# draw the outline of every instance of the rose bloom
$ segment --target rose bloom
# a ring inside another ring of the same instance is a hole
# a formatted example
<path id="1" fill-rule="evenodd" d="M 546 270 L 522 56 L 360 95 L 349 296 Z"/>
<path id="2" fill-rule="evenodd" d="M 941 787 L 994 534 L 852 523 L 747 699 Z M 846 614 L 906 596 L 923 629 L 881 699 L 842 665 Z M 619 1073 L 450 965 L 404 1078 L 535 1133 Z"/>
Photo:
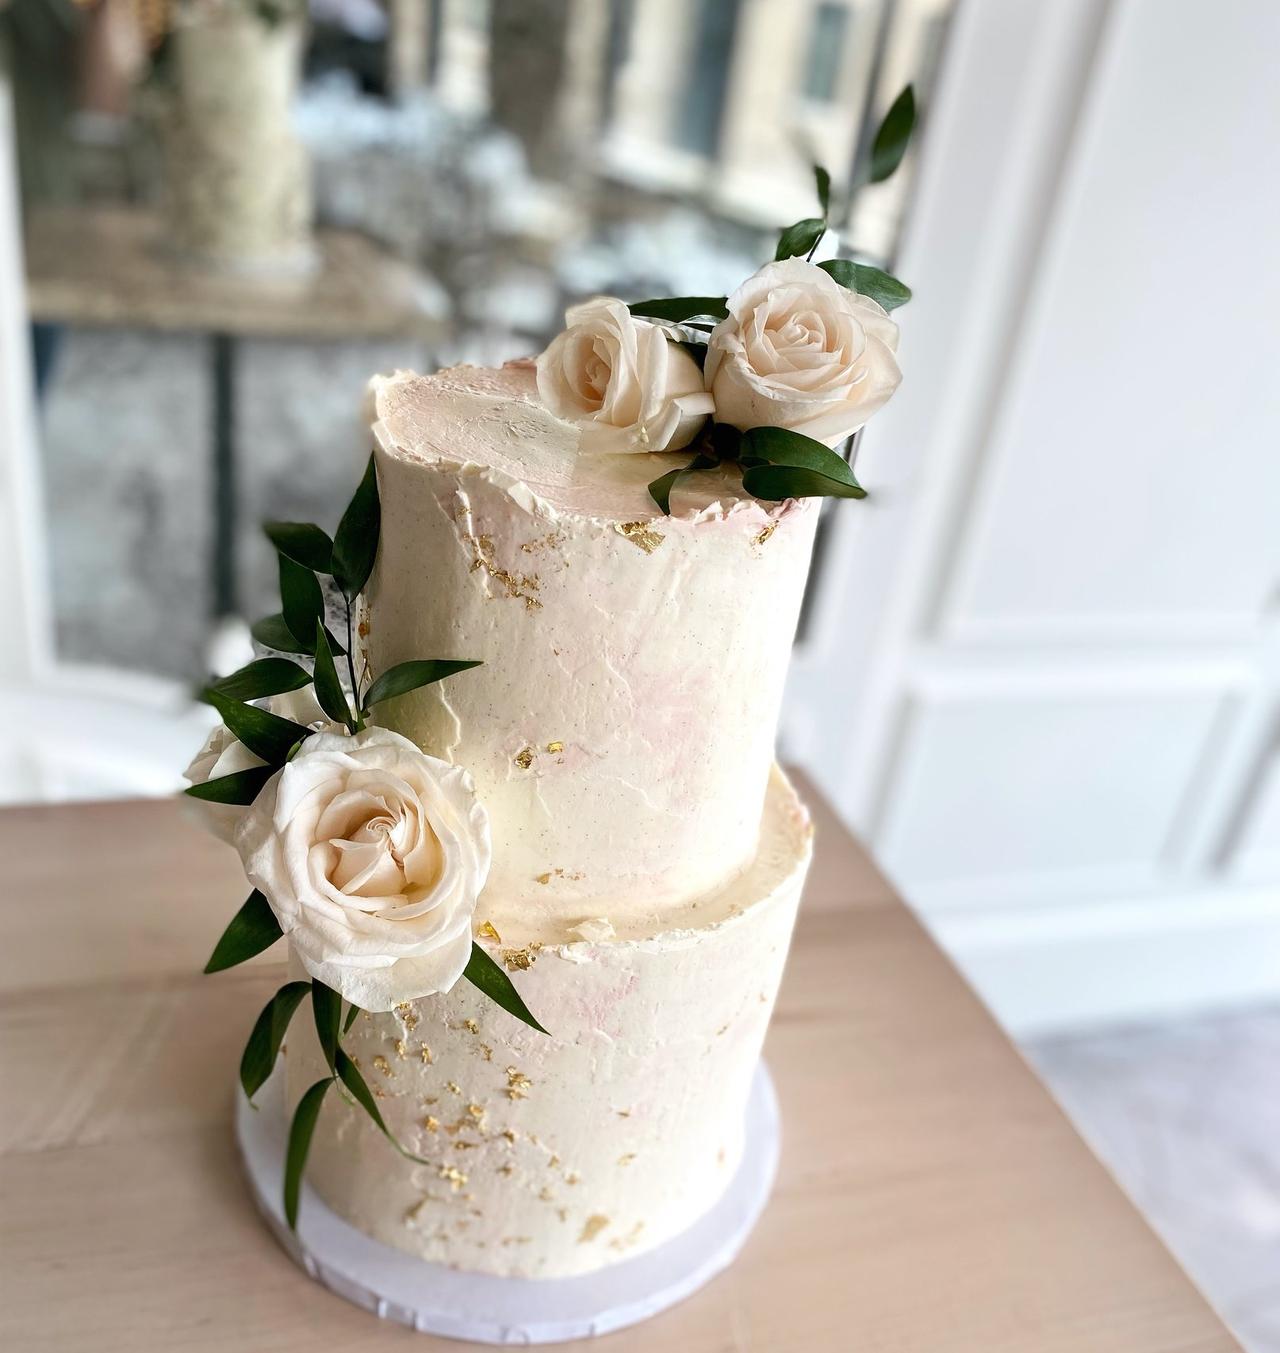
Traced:
<path id="1" fill-rule="evenodd" d="M 190 784 L 199 784 L 237 772 L 266 764 L 244 745 L 220 722 L 212 731 L 183 774 Z M 296 691 L 272 697 L 263 703 L 270 712 L 310 728 L 336 731 L 340 726 L 329 720 L 319 705 L 310 685 Z M 247 810 L 244 806 L 216 803 L 184 797 L 183 804 L 188 814 L 215 836 L 228 843 L 233 843 L 235 831 Z"/>
<path id="2" fill-rule="evenodd" d="M 291 760 L 265 785 L 238 828 L 235 841 L 251 883 L 264 894 L 307 973 L 369 1011 L 389 1011 L 399 1003 L 449 989 L 461 975 L 471 955 L 473 911 L 488 874 L 491 855 L 488 819 L 466 771 L 424 754 L 413 742 L 390 730 L 372 727 L 352 736 L 317 734 L 304 741 Z"/>
<path id="3" fill-rule="evenodd" d="M 537 387 L 544 404 L 560 418 L 583 423 L 581 447 L 594 452 L 644 453 L 678 450 L 692 441 L 714 409 L 697 362 L 677 343 L 668 338 L 664 327 L 633 317 L 621 300 L 601 296 L 568 310 L 565 329 L 536 360 Z"/>
<path id="4" fill-rule="evenodd" d="M 895 355 L 899 329 L 876 301 L 843 287 L 816 265 L 795 257 L 764 266 L 727 299 L 729 314 L 711 333 L 704 379 L 714 396 L 717 420 L 744 430 L 761 426 L 785 427 L 833 447 L 862 426 L 890 397 L 902 379 Z"/>

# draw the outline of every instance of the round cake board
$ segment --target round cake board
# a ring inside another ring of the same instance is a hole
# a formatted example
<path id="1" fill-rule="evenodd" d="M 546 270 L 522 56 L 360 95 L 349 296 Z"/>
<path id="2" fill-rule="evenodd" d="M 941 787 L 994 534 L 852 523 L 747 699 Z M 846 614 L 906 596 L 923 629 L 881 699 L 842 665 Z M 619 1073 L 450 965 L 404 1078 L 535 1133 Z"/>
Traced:
<path id="1" fill-rule="evenodd" d="M 258 1093 L 255 1108 L 237 1088 L 236 1132 L 249 1181 L 259 1208 L 279 1243 L 309 1275 L 337 1294 L 375 1314 L 425 1333 L 492 1345 L 528 1345 L 560 1342 L 608 1333 L 649 1318 L 696 1292 L 734 1260 L 764 1207 L 775 1179 L 780 1140 L 778 1108 L 770 1077 L 761 1062 L 749 1093 L 743 1159 L 722 1198 L 688 1229 L 658 1247 L 588 1275 L 556 1279 L 523 1279 L 464 1272 L 416 1258 L 364 1235 L 332 1212 L 304 1181 L 296 1234 L 285 1223 L 281 1196 L 286 1135 L 282 1064 Z"/>

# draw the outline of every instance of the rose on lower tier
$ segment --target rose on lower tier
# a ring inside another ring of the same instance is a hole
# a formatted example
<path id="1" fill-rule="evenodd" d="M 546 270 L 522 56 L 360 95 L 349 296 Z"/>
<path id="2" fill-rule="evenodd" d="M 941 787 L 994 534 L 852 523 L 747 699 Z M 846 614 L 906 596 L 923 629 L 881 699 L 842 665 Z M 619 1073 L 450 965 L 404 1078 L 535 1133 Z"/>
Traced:
<path id="1" fill-rule="evenodd" d="M 545 405 L 560 418 L 583 423 L 581 446 L 585 451 L 639 453 L 678 450 L 690 444 L 714 409 L 697 362 L 658 325 L 633 317 L 624 302 L 610 297 L 597 297 L 566 312 L 566 328 L 536 360 L 538 392 Z"/>
<path id="2" fill-rule="evenodd" d="M 308 973 L 363 1009 L 384 1012 L 403 1002 L 451 988 L 471 957 L 471 917 L 489 871 L 491 853 L 488 820 L 467 772 L 424 754 L 413 742 L 389 730 L 373 727 L 351 736 L 318 734 L 305 740 L 291 759 L 264 787 L 239 826 L 234 840 L 251 883 L 263 893 Z"/>
<path id="3" fill-rule="evenodd" d="M 715 327 L 709 341 L 704 378 L 714 397 L 717 421 L 745 430 L 763 426 L 783 427 L 833 446 L 861 427 L 891 396 L 902 378 L 895 355 L 899 329 L 877 302 L 839 284 L 825 270 L 800 258 L 791 258 L 763 267 L 727 299 L 728 316 Z"/>

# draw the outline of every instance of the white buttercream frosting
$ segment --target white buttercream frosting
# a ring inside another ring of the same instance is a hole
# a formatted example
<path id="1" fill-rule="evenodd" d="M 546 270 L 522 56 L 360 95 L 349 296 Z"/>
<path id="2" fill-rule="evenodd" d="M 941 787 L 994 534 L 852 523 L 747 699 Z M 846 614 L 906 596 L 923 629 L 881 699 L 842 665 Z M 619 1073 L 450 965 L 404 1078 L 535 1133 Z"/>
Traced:
<path id="1" fill-rule="evenodd" d="M 360 1016 L 344 1041 L 373 1088 L 389 1128 L 425 1165 L 401 1158 L 362 1112 L 330 1093 L 313 1143 L 307 1176 L 328 1204 L 365 1234 L 427 1259 L 477 1271 L 529 1277 L 565 1276 L 592 1270 L 658 1244 L 685 1229 L 721 1195 L 741 1156 L 744 1106 L 781 975 L 811 846 L 810 821 L 789 783 L 773 774 L 755 860 L 744 874 L 688 913 L 680 927 L 629 940 L 612 938 L 601 920 L 583 921 L 571 942 L 522 945 L 513 979 L 551 1035 L 534 1032 L 465 984 L 385 1014 Z M 286 1062 L 292 1100 L 325 1073 L 311 1021 L 298 1017 L 289 1033 Z M 484 943 L 501 960 L 514 935 Z"/>
<path id="2" fill-rule="evenodd" d="M 381 549 L 367 599 L 365 652 L 373 675 L 417 657 L 480 659 L 483 666 L 377 708 L 376 719 L 409 736 L 427 752 L 468 768 L 493 826 L 493 865 L 477 915 L 518 936 L 566 942 L 584 922 L 606 921 L 625 940 L 680 926 L 696 903 L 743 871 L 755 854 L 783 684 L 818 516 L 815 500 L 767 505 L 747 496 L 732 468 L 690 476 L 672 497 L 673 515 L 664 518 L 648 495 L 647 483 L 682 462 L 677 456 L 579 454 L 580 426 L 558 419 L 539 402 L 532 365 L 516 364 L 497 371 L 462 367 L 425 378 L 401 373 L 371 383 L 371 415 L 383 509 Z"/>

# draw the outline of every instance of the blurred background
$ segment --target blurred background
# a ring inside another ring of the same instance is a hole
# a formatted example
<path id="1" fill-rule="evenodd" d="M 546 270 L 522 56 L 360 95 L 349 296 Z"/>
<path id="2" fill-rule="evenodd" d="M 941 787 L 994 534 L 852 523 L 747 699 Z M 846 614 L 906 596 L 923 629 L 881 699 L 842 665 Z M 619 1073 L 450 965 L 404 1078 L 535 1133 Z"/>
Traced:
<path id="1" fill-rule="evenodd" d="M 905 387 L 858 447 L 859 476 L 873 498 L 825 514 L 782 729 L 784 755 L 810 772 L 1040 1069 L 1092 1142 L 1253 1350 L 1280 1350 L 1280 293 L 1280 6 L 1268 0 L 662 0 L 64 0 L 0 0 L 0 567 L 5 580 L 0 695 L 21 717 L 0 751 L 0 804 L 170 792 L 205 723 L 189 692 L 249 655 L 246 620 L 274 609 L 275 562 L 257 524 L 270 516 L 333 523 L 368 453 L 361 389 L 373 371 L 499 360 L 539 351 L 579 297 L 723 294 L 771 255 L 778 227 L 814 211 L 810 161 L 830 167 L 841 252 L 894 269 L 917 293 L 900 319 Z M 905 169 L 886 184 L 851 192 L 876 122 L 908 80 L 923 114 Z"/>

